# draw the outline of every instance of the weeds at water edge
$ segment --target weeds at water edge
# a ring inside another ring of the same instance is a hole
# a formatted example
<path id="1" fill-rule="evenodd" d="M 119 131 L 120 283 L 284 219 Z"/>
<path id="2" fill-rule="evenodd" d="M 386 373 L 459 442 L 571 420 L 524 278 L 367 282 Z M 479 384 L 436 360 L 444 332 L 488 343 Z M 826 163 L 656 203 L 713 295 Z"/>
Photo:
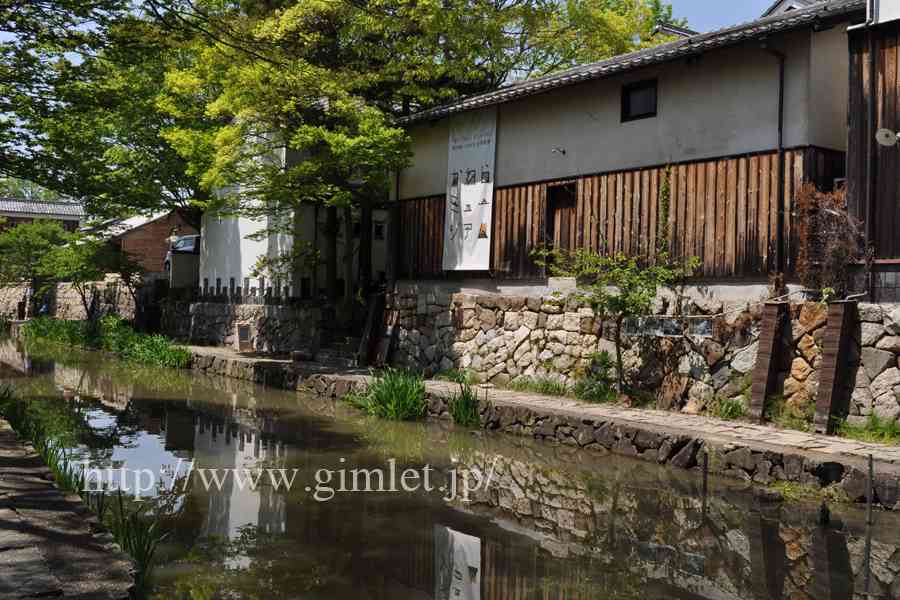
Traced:
<path id="1" fill-rule="evenodd" d="M 474 427 L 480 425 L 480 403 L 478 397 L 476 388 L 465 382 L 459 382 L 459 392 L 453 395 L 448 402 L 448 406 L 449 412 L 456 424 L 466 427 Z"/>
<path id="2" fill-rule="evenodd" d="M 371 415 L 392 420 L 414 420 L 422 418 L 426 414 L 427 404 L 425 393 L 425 384 L 422 376 L 414 373 L 389 368 L 375 374 L 374 379 L 363 391 L 350 394 L 344 397 L 347 402 Z"/>
<path id="3" fill-rule="evenodd" d="M 900 425 L 895 421 L 888 419 L 883 419 L 872 413 L 863 425 L 854 425 L 842 420 L 837 423 L 836 430 L 837 434 L 843 437 L 866 442 L 880 443 L 896 445 L 900 444 Z"/>
<path id="4" fill-rule="evenodd" d="M 529 392 L 543 395 L 560 396 L 565 396 L 569 394 L 570 388 L 567 383 L 559 379 L 551 377 L 520 377 L 509 384 L 510 389 L 521 392 Z"/>
<path id="5" fill-rule="evenodd" d="M 72 456 L 52 438 L 46 423 L 42 422 L 40 413 L 28 411 L 29 404 L 18 400 L 11 386 L 3 383 L 0 387 L 0 413 L 21 437 L 28 439 L 53 474 L 59 488 L 65 491 L 79 494 L 85 503 L 110 531 L 122 550 L 131 556 L 136 565 L 136 583 L 139 589 L 143 588 L 152 570 L 156 548 L 168 535 L 160 530 L 159 515 L 144 515 L 139 509 L 130 511 L 126 508 L 122 491 L 118 490 L 118 510 L 108 510 L 106 490 L 91 490 L 83 468 L 79 469 L 72 460 Z"/>

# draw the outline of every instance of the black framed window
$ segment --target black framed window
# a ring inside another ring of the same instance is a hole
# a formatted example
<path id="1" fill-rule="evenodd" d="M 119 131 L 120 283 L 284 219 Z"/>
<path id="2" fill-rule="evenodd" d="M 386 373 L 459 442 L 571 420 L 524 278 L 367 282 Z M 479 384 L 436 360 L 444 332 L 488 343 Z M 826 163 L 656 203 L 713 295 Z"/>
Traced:
<path id="1" fill-rule="evenodd" d="M 631 83 L 622 87 L 622 122 L 654 117 L 657 115 L 657 79 Z"/>

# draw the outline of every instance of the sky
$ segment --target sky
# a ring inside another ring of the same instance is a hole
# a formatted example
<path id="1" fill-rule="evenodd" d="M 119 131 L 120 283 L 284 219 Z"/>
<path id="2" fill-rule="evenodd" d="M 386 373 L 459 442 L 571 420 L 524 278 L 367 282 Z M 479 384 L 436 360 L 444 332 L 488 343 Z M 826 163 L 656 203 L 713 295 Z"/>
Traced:
<path id="1" fill-rule="evenodd" d="M 741 23 L 758 18 L 775 0 L 669 0 L 673 7 L 673 16 L 687 18 L 692 29 L 703 32 Z"/>

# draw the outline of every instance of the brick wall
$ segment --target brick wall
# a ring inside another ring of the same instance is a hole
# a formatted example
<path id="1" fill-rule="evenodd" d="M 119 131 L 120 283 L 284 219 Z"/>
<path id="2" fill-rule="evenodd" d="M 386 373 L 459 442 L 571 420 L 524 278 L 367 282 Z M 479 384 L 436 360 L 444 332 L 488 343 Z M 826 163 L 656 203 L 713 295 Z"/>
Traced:
<path id="1" fill-rule="evenodd" d="M 178 236 L 191 235 L 199 233 L 196 229 L 187 223 L 177 212 L 173 211 L 167 215 L 128 232 L 119 237 L 122 250 L 128 253 L 149 273 L 159 273 L 164 272 L 164 261 L 169 248 L 167 239 L 171 234 L 173 227 L 178 227 Z"/>

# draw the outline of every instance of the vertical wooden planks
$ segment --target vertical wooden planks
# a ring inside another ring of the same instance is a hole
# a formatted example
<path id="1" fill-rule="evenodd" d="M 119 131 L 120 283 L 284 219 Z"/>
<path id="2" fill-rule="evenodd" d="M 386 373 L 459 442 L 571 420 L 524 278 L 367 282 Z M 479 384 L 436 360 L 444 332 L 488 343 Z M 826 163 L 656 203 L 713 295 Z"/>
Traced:
<path id="1" fill-rule="evenodd" d="M 632 255 L 632 204 L 633 200 L 632 193 L 632 172 L 624 172 L 623 175 L 624 182 L 623 187 L 623 230 L 622 234 L 623 244 L 623 252 L 627 255 Z"/>
<path id="2" fill-rule="evenodd" d="M 743 275 L 747 273 L 748 269 L 746 264 L 748 255 L 747 240 L 747 220 L 748 186 L 748 161 L 747 157 L 742 157 L 738 159 L 737 198 L 737 206 L 736 255 L 736 262 L 737 268 L 734 274 L 739 275 Z"/>
<path id="3" fill-rule="evenodd" d="M 622 229 L 623 227 L 623 173 L 615 173 L 615 221 L 613 234 L 615 239 L 614 250 L 614 254 L 623 251 Z"/>
<path id="4" fill-rule="evenodd" d="M 704 163 L 697 163 L 695 170 L 696 183 L 695 186 L 695 210 L 697 217 L 697 221 L 695 229 L 695 254 L 701 262 L 698 268 L 702 273 L 705 258 L 705 245 L 706 218 L 706 169 Z"/>
<path id="5" fill-rule="evenodd" d="M 659 181 L 660 169 L 657 168 L 650 171 L 650 183 L 649 181 L 650 190 L 648 199 L 650 216 L 649 228 L 650 234 L 650 243 L 653 249 L 654 256 L 657 248 L 659 233 L 658 218 L 659 196 Z"/>
<path id="6" fill-rule="evenodd" d="M 748 173 L 747 221 L 747 264 L 748 272 L 755 275 L 761 273 L 758 250 L 759 248 L 757 212 L 757 208 L 759 188 L 758 184 L 759 180 L 759 158 L 756 154 L 749 158 Z"/>
<path id="7" fill-rule="evenodd" d="M 718 220 L 716 210 L 716 197 L 717 183 L 716 179 L 717 169 L 715 161 L 711 161 L 706 164 L 706 178 L 705 229 L 704 272 L 707 275 L 714 275 L 716 267 L 716 226 Z"/>
<path id="8" fill-rule="evenodd" d="M 725 274 L 726 254 L 726 236 L 727 218 L 726 214 L 727 194 L 727 162 L 724 160 L 718 160 L 716 166 L 716 213 L 717 217 L 716 228 L 716 259 L 715 274 L 720 276 Z"/>
<path id="9" fill-rule="evenodd" d="M 737 161 L 733 160 L 728 160 L 726 164 L 727 176 L 726 206 L 725 213 L 726 218 L 725 229 L 725 262 L 723 274 L 733 274 L 736 270 L 736 227 L 737 180 L 738 176 L 737 169 Z"/>
<path id="10" fill-rule="evenodd" d="M 695 182 L 697 164 L 692 163 L 685 166 L 684 170 L 686 173 L 686 184 L 682 189 L 686 199 L 686 204 L 683 230 L 684 228 L 684 250 L 682 258 L 686 261 L 692 257 L 697 255 L 695 235 L 697 219 L 696 206 L 696 180 Z"/>

